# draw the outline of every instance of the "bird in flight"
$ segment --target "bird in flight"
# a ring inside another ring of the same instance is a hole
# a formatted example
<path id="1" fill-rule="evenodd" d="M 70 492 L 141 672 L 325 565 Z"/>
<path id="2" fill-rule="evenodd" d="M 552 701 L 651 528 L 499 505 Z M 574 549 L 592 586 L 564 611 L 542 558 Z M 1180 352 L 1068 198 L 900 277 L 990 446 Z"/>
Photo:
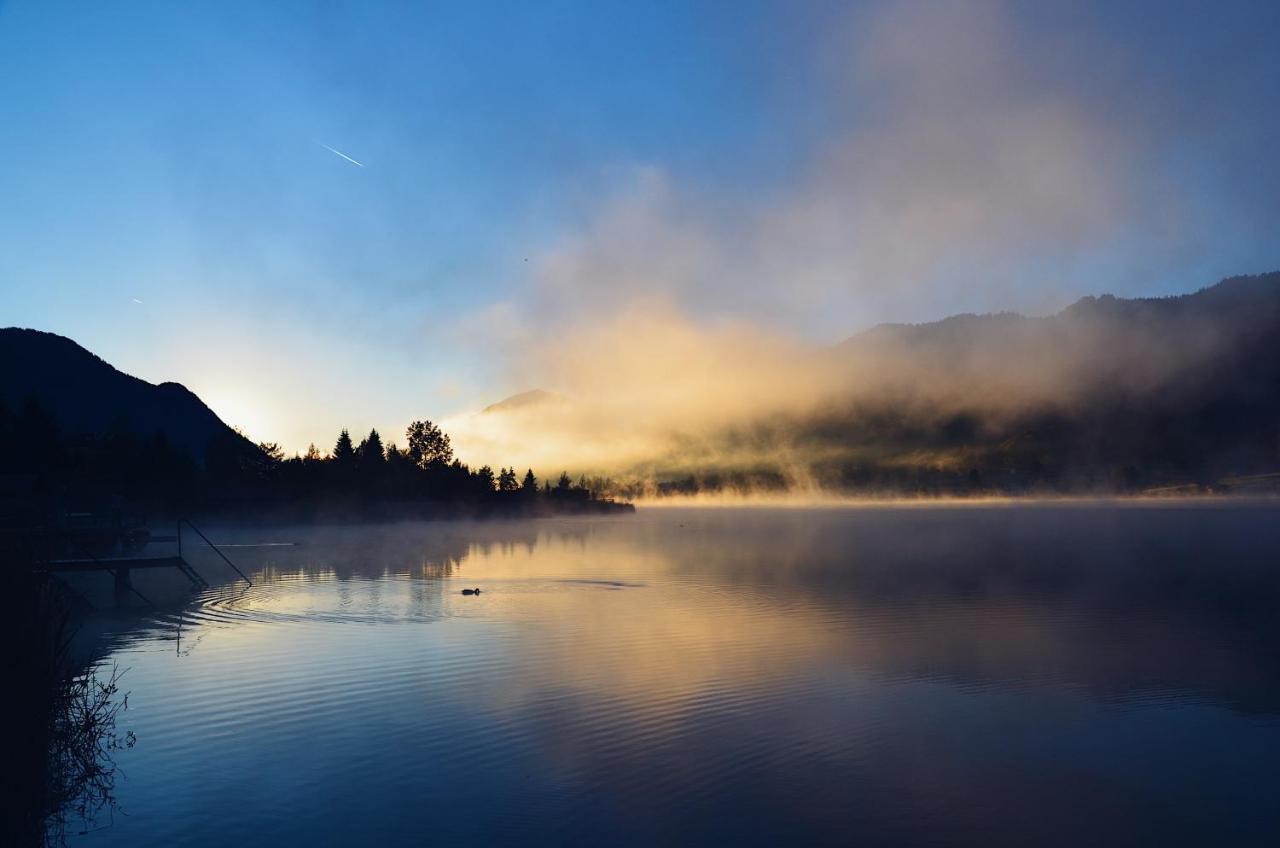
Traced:
<path id="1" fill-rule="evenodd" d="M 325 144 L 317 142 L 321 146 L 338 156 L 355 165 L 362 168 L 365 167 L 364 164 L 345 154 Z"/>

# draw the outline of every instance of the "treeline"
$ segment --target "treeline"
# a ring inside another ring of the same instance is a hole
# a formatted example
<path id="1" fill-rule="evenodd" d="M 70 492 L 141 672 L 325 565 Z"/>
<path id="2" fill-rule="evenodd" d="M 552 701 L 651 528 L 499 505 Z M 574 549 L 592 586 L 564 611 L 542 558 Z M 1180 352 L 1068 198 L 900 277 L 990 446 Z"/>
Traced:
<path id="1" fill-rule="evenodd" d="M 172 510 L 335 506 L 352 511 L 383 509 L 389 505 L 435 507 L 454 512 L 539 514 L 630 509 L 605 498 L 584 477 L 574 481 L 564 472 L 554 481 L 540 481 L 531 469 L 471 467 L 454 456 L 449 436 L 430 421 L 414 421 L 405 432 L 407 448 L 385 443 L 375 429 L 356 444 L 344 428 L 327 454 L 312 445 L 305 454 L 290 457 L 275 443 L 253 444 L 236 432 L 212 438 L 200 463 L 186 451 L 174 448 L 161 432 L 140 437 L 125 419 L 118 422 L 105 433 L 90 435 L 63 434 L 54 416 L 34 395 L 15 414 L 0 404 L 0 478 L 4 478 L 2 495 L 11 508 L 25 499 L 52 500 L 68 508 L 120 501 Z"/>
<path id="2" fill-rule="evenodd" d="M 322 453 L 313 443 L 305 454 L 287 457 L 276 443 L 260 443 L 257 476 L 286 500 L 322 496 L 354 496 L 365 500 L 428 501 L 531 507 L 540 505 L 557 508 L 586 507 L 602 499 L 584 477 L 574 481 L 563 471 L 555 481 L 540 481 L 530 468 L 521 473 L 514 466 L 495 469 L 488 465 L 473 468 L 454 457 L 449 436 L 433 423 L 425 420 L 411 423 L 405 433 L 407 447 L 401 448 L 395 442 L 385 443 L 375 428 L 357 444 L 343 428 L 329 453 Z"/>

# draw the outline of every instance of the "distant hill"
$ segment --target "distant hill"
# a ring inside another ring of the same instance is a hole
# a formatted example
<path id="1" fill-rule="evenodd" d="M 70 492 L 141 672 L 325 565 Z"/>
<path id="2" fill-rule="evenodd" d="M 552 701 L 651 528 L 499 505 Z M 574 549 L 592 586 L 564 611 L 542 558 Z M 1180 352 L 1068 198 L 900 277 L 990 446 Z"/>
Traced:
<path id="1" fill-rule="evenodd" d="M 1280 271 L 1261 275 L 1232 277 L 1191 294 L 1159 298 L 1122 299 L 1111 295 L 1083 298 L 1059 313 L 1046 317 L 1027 317 L 1013 313 L 979 315 L 965 314 L 918 325 L 884 324 L 854 336 L 832 350 L 833 355 L 845 358 L 897 356 L 953 372 L 977 365 L 1000 365 L 996 372 L 1001 374 L 1017 364 L 1008 357 L 1033 356 L 1037 366 L 1050 362 L 1070 365 L 1082 378 L 1091 379 L 1121 366 L 1142 365 L 1141 377 L 1152 377 L 1151 368 L 1176 369 L 1203 355 L 1223 352 L 1243 341 L 1238 333 L 1246 333 L 1251 338 L 1272 328 L 1280 313 Z M 1036 373 L 1036 380 L 1043 383 L 1043 374 Z"/>
<path id="2" fill-rule="evenodd" d="M 540 389 L 533 389 L 515 394 L 482 409 L 480 414 L 487 414 L 506 413 L 533 408 L 566 403 L 568 399 L 564 395 Z"/>
<path id="3" fill-rule="evenodd" d="M 1143 489 L 1186 482 L 1208 484 L 1231 477 L 1280 471 L 1280 273 L 1230 278 L 1192 294 L 1163 298 L 1086 297 L 1056 315 L 1035 319 L 1014 314 L 964 315 L 922 325 L 883 325 L 853 337 L 824 354 L 825 364 L 839 373 L 845 390 L 820 413 L 778 430 L 794 443 L 854 451 L 818 470 L 819 476 L 844 487 L 968 477 L 976 484 L 1004 489 L 1026 487 Z"/>
<path id="4" fill-rule="evenodd" d="M 169 444 L 202 462 L 211 443 L 218 439 L 225 443 L 253 448 L 249 442 L 225 424 L 196 395 L 178 383 L 168 382 L 154 385 L 121 372 L 71 340 L 55 334 L 28 329 L 0 328 L 0 401 L 12 414 L 22 409 L 32 395 L 54 415 L 59 429 L 68 436 L 103 435 L 117 430 L 146 438 L 162 432 Z"/>

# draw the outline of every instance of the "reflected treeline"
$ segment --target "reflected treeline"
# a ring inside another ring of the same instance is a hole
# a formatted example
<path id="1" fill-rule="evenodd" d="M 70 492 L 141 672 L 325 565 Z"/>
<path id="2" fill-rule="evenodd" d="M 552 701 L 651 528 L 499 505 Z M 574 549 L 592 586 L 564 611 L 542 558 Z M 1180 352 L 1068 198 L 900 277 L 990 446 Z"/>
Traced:
<path id="1" fill-rule="evenodd" d="M 1077 686 L 1105 700 L 1181 691 L 1246 712 L 1280 712 L 1280 683 L 1272 672 L 1280 656 L 1280 581 L 1272 564 L 1280 559 L 1280 529 L 1273 506 L 983 506 L 883 508 L 856 510 L 661 510 L 633 522 L 485 523 L 273 526 L 272 533 L 300 542 L 293 548 L 242 549 L 236 556 L 256 574 L 301 574 L 346 581 L 392 574 L 434 579 L 453 576 L 602 577 L 640 583 L 657 574 L 671 575 L 692 588 L 644 608 L 636 627 L 722 627 L 735 618 L 717 603 L 741 607 L 740 625 L 759 637 L 786 632 L 845 662 L 896 678 L 945 678 L 976 685 L 1029 680 Z M 610 637 L 605 655 L 635 670 L 650 663 Z M 263 529 L 227 526 L 214 528 L 219 541 L 263 539 Z M 849 622 L 853 636 L 826 631 L 830 621 Z M 805 661 L 804 651 L 790 655 L 788 666 Z M 591 640 L 583 636 L 572 641 L 583 652 Z M 685 670 L 697 674 L 697 662 L 686 656 Z"/>
<path id="2" fill-rule="evenodd" d="M 540 541 L 550 535 L 567 542 L 584 543 L 591 529 L 583 523 L 547 525 L 530 522 L 461 522 L 429 523 L 392 521 L 379 523 L 341 524 L 298 523 L 294 524 L 213 524 L 209 528 L 221 544 L 253 544 L 266 539 L 289 540 L 290 545 L 234 548 L 236 560 L 256 576 L 268 578 L 292 574 L 320 574 L 340 580 L 394 574 L 435 579 L 455 576 L 469 559 L 486 559 L 499 552 L 509 555 L 517 550 L 532 556 Z"/>
<path id="3" fill-rule="evenodd" d="M 608 841 L 620 831 L 647 845 L 696 828 L 710 802 L 741 812 L 763 796 L 815 799 L 812 819 L 771 818 L 771 807 L 732 839 L 758 829 L 775 841 L 849 832 L 865 823 L 941 822 L 986 834 L 982 797 L 1009 797 L 1031 816 L 1085 778 L 1086 791 L 1113 792 L 1110 776 L 1135 757 L 1175 758 L 1172 782 L 1194 773 L 1231 798 L 1254 774 L 1204 755 L 1197 745 L 1226 748 L 1242 738 L 1269 745 L 1280 700 L 1276 677 L 1279 528 L 1275 507 L 976 506 L 819 510 L 649 510 L 629 519 L 207 526 L 255 580 L 211 588 L 182 618 L 181 644 L 153 651 L 162 627 L 131 635 L 130 685 L 147 704 L 144 745 L 130 758 L 129 818 L 116 821 L 114 844 L 168 843 L 188 836 L 277 843 L 371 832 L 392 821 L 409 843 L 474 798 L 502 797 L 517 813 L 495 826 L 483 815 L 469 841 Z M 554 805 L 568 787 L 617 806 L 662 811 L 671 829 L 600 831 L 593 821 L 563 824 Z M 247 775 L 258 775 L 266 750 L 280 768 L 271 792 L 240 794 Z M 212 786 L 235 792 L 247 808 L 232 821 L 221 806 L 202 804 Z M 206 757 L 192 726 L 218 733 L 218 756 Z M 408 820 L 399 818 L 406 794 L 434 806 Z M 458 589 L 478 585 L 485 594 L 462 599 Z M 1244 809 L 1210 798 L 1200 808 Z M 342 799 L 317 812 L 316 797 Z M 1027 824 L 1027 843 L 1045 831 Z M 712 827 L 706 842 L 728 838 Z"/>

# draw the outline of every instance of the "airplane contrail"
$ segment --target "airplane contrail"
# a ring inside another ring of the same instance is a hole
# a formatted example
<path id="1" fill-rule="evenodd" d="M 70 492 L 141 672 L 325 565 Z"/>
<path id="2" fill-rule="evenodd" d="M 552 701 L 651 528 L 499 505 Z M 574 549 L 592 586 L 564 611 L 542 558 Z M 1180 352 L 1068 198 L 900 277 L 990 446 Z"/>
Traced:
<path id="1" fill-rule="evenodd" d="M 355 165 L 364 168 L 364 164 L 341 152 L 325 144 L 317 142 L 321 146 L 351 163 Z"/>

